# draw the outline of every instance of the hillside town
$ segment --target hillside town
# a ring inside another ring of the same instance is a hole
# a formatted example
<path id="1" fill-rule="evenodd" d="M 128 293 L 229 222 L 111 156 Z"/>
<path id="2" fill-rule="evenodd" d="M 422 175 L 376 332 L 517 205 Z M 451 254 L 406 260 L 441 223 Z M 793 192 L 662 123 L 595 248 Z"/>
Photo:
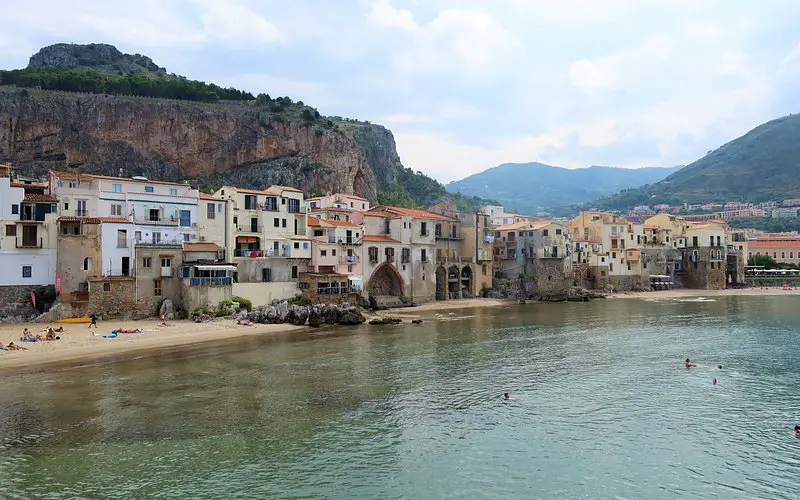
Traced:
<path id="1" fill-rule="evenodd" d="M 728 227 L 724 218 L 701 219 L 673 213 L 664 206 L 647 216 L 585 211 L 568 220 L 550 220 L 506 212 L 502 206 L 485 206 L 475 213 L 462 213 L 447 199 L 425 210 L 373 205 L 365 198 L 343 192 L 308 198 L 298 187 L 273 185 L 257 190 L 224 185 L 210 195 L 186 183 L 163 182 L 142 177 L 130 178 L 52 171 L 42 180 L 17 176 L 10 165 L 0 166 L 1 235 L 0 248 L 4 270 L 0 285 L 4 317 L 36 307 L 34 289 L 53 287 L 60 316 L 154 317 L 165 298 L 187 312 L 243 297 L 258 305 L 299 297 L 318 303 L 354 303 L 380 308 L 484 296 L 519 299 L 582 300 L 588 291 L 641 291 L 669 288 L 720 289 L 745 285 L 747 260 L 755 255 L 769 255 L 779 262 L 800 264 L 800 237 L 749 233 Z"/>

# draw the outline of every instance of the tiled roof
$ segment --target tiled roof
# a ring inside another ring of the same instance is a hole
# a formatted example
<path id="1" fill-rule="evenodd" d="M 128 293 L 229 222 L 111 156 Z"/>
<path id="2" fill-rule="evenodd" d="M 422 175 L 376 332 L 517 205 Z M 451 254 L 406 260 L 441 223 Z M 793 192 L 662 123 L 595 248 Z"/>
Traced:
<path id="1" fill-rule="evenodd" d="M 223 201 L 223 199 L 209 194 L 204 193 L 200 192 L 202 193 L 199 193 L 199 198 L 202 199 L 206 200 Z"/>
<path id="2" fill-rule="evenodd" d="M 355 195 L 349 194 L 342 194 L 342 196 L 362 201 L 369 201 L 366 199 Z"/>
<path id="3" fill-rule="evenodd" d="M 47 188 L 48 184 L 25 183 L 15 182 L 11 182 L 9 187 L 24 188 Z"/>
<path id="4" fill-rule="evenodd" d="M 396 214 L 386 211 L 380 208 L 376 208 L 363 212 L 364 216 L 380 217 L 391 218 L 399 218 L 400 216 Z"/>
<path id="5" fill-rule="evenodd" d="M 796 240 L 753 240 L 748 242 L 749 248 L 782 247 L 796 247 L 800 246 L 800 239 Z"/>
<path id="6" fill-rule="evenodd" d="M 420 219 L 429 219 L 450 221 L 454 219 L 448 217 L 423 210 L 388 206 L 380 206 L 379 208 L 394 214 L 404 216 L 409 216 Z"/>
<path id="7" fill-rule="evenodd" d="M 109 223 L 127 223 L 132 224 L 132 222 L 126 218 L 120 217 L 101 217 L 99 218 L 100 222 Z"/>
<path id="8" fill-rule="evenodd" d="M 528 221 L 522 221 L 520 222 L 504 225 L 499 226 L 494 229 L 497 231 L 506 231 L 515 230 L 532 227 L 532 224 Z"/>
<path id="9" fill-rule="evenodd" d="M 24 201 L 38 202 L 47 203 L 55 203 L 58 201 L 53 197 L 48 195 L 32 193 L 24 193 Z"/>
<path id="10" fill-rule="evenodd" d="M 56 221 L 63 222 L 78 222 L 90 224 L 98 224 L 101 222 L 99 218 L 93 217 L 88 217 L 66 216 L 60 216 Z"/>
<path id="11" fill-rule="evenodd" d="M 400 243 L 399 241 L 388 236 L 382 235 L 366 235 L 363 237 L 363 241 L 374 242 L 396 243 Z"/>
<path id="12" fill-rule="evenodd" d="M 358 225 L 348 221 L 344 221 L 331 219 L 325 219 L 324 222 L 338 227 L 359 227 Z"/>
<path id="13" fill-rule="evenodd" d="M 276 195 L 281 195 L 281 191 L 287 191 L 299 193 L 303 193 L 303 191 L 294 187 L 277 185 L 272 185 L 267 188 L 266 191 L 271 194 Z"/>
<path id="14" fill-rule="evenodd" d="M 308 226 L 315 227 L 321 227 L 320 219 L 319 219 L 315 217 L 308 217 L 308 223 L 307 221 Z"/>
<path id="15" fill-rule="evenodd" d="M 223 250 L 220 246 L 215 243 L 184 243 L 183 246 L 184 251 L 201 252 L 217 252 Z"/>

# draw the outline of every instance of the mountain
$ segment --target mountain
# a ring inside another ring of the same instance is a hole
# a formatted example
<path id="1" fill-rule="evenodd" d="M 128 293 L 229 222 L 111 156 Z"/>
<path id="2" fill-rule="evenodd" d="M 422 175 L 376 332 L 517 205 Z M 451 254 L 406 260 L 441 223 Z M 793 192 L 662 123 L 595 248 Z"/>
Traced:
<path id="1" fill-rule="evenodd" d="M 658 181 L 679 170 L 682 167 L 629 169 L 599 166 L 576 169 L 567 169 L 534 162 L 532 163 L 513 163 L 503 164 L 446 185 L 447 191 L 462 193 L 466 195 L 495 198 L 508 209 L 514 209 L 521 213 L 533 213 L 545 209 L 562 206 L 580 204 L 629 188 Z"/>
<path id="2" fill-rule="evenodd" d="M 665 203 L 694 203 L 720 201 L 736 201 L 755 202 L 796 198 L 800 195 L 800 170 L 798 160 L 800 156 L 800 115 L 789 115 L 760 125 L 742 136 L 726 144 L 659 182 L 636 189 L 630 189 L 600 200 L 596 204 L 599 208 L 624 209 L 635 205 Z"/>
<path id="3" fill-rule="evenodd" d="M 0 162 L 12 163 L 24 175 L 43 176 L 50 169 L 124 176 L 143 175 L 153 179 L 172 181 L 189 180 L 208 191 L 226 183 L 258 189 L 270 184 L 296 185 L 315 195 L 330 192 L 354 193 L 377 203 L 381 197 L 412 206 L 422 206 L 449 196 L 441 183 L 402 166 L 391 132 L 382 126 L 351 119 L 321 116 L 316 109 L 292 98 L 260 95 L 169 74 L 146 56 L 124 54 L 109 44 L 58 44 L 41 49 L 24 69 L 0 71 Z M 456 201 L 466 207 L 482 202 L 455 195 Z"/>

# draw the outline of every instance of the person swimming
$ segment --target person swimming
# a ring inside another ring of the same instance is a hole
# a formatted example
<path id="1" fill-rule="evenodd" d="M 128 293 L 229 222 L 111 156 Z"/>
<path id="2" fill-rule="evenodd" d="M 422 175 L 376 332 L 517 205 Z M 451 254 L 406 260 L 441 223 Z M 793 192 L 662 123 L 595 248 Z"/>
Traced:
<path id="1" fill-rule="evenodd" d="M 720 364 L 718 364 L 717 367 L 717 369 L 721 370 L 722 369 L 722 365 Z"/>
<path id="2" fill-rule="evenodd" d="M 697 367 L 698 365 L 691 362 L 689 358 L 686 358 L 685 362 L 684 363 L 686 368 Z"/>
<path id="3" fill-rule="evenodd" d="M 800 438 L 800 425 L 795 425 L 793 432 L 793 435 L 796 437 Z"/>
<path id="4" fill-rule="evenodd" d="M 505 400 L 509 400 L 510 399 L 510 395 L 507 391 L 505 394 L 504 392 L 504 398 Z"/>
<path id="5" fill-rule="evenodd" d="M 714 378 L 712 380 L 712 385 L 717 385 L 717 380 L 718 379 Z"/>

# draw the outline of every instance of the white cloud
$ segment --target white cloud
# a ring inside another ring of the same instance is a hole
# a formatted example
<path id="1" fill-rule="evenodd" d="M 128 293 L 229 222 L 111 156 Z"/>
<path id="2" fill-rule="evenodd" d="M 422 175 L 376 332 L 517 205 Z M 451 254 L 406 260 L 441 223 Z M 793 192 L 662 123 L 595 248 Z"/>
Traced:
<path id="1" fill-rule="evenodd" d="M 381 27 L 394 28 L 398 28 L 408 30 L 416 30 L 420 28 L 415 21 L 413 15 L 410 11 L 402 9 L 396 9 L 386 0 L 376 0 L 372 5 L 371 11 L 367 14 L 367 22 Z"/>
<path id="2" fill-rule="evenodd" d="M 244 43 L 264 43 L 269 44 L 283 41 L 283 37 L 278 28 L 266 19 L 249 8 L 233 0 L 205 0 L 200 4 L 204 7 L 201 17 L 203 25 L 203 35 L 206 40 L 213 41 Z"/>

